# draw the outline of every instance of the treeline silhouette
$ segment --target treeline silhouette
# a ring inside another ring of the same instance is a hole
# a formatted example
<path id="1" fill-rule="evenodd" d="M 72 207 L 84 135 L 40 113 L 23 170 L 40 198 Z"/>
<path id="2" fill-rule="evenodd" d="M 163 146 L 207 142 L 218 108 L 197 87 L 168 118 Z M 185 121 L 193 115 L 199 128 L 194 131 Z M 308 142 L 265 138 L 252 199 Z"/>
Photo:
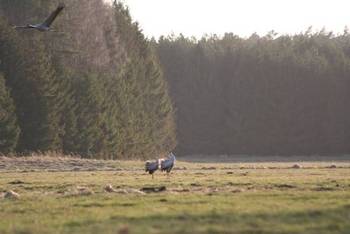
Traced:
<path id="1" fill-rule="evenodd" d="M 214 36 L 197 40 L 180 36 L 162 37 L 156 45 L 163 68 L 170 87 L 170 94 L 176 107 L 176 118 L 178 142 L 177 152 L 181 154 L 243 154 L 266 155 L 333 155 L 350 153 L 350 35 L 346 29 L 341 36 L 326 31 L 312 32 L 311 28 L 304 33 L 291 36 L 278 36 L 273 31 L 265 36 L 261 37 L 255 34 L 245 40 L 230 33 L 221 38 Z"/>
<path id="2" fill-rule="evenodd" d="M 174 113 L 167 86 L 155 50 L 142 33 L 137 24 L 132 22 L 128 9 L 116 0 L 113 5 L 108 5 L 102 0 L 65 0 L 67 7 L 53 25 L 56 32 L 44 33 L 28 30 L 17 31 L 11 26 L 40 22 L 56 7 L 59 1 L 35 0 L 0 0 L 0 154 L 6 154 L 11 152 L 24 153 L 35 151 L 55 151 L 72 154 L 78 154 L 86 157 L 119 159 L 148 157 L 153 154 L 161 154 L 169 151 L 175 147 L 175 132 Z"/>

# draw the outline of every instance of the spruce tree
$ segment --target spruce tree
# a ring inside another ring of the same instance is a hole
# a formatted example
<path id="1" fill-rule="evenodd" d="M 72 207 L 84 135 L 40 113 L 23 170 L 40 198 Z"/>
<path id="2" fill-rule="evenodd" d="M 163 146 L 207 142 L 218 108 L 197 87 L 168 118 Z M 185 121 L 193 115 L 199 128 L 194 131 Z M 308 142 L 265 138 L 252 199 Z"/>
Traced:
<path id="1" fill-rule="evenodd" d="M 0 68 L 6 77 L 9 88 L 11 88 L 16 107 L 18 122 L 22 132 L 19 141 L 19 151 L 39 151 L 58 150 L 60 143 L 59 135 L 61 131 L 58 124 L 59 116 L 58 102 L 57 98 L 58 86 L 53 68 L 50 62 L 49 58 L 40 42 L 40 38 L 34 37 L 21 40 L 18 35 L 4 20 L 0 20 L 0 57 L 2 61 Z"/>
<path id="2" fill-rule="evenodd" d="M 77 122 L 76 123 L 77 132 L 76 139 L 76 146 L 77 152 L 85 157 L 93 157 L 94 155 L 98 155 L 103 152 L 102 143 L 104 139 L 102 128 L 104 121 L 105 115 L 103 109 L 103 105 L 104 99 L 101 84 L 98 79 L 97 75 L 91 74 L 87 74 L 75 79 L 74 83 L 75 91 L 75 98 L 77 102 L 76 113 Z"/>
<path id="3" fill-rule="evenodd" d="M 19 127 L 17 123 L 17 117 L 16 117 L 14 104 L 9 92 L 5 84 L 5 80 L 2 74 L 0 72 L 0 154 L 4 154 L 15 151 L 17 145 L 20 132 Z"/>

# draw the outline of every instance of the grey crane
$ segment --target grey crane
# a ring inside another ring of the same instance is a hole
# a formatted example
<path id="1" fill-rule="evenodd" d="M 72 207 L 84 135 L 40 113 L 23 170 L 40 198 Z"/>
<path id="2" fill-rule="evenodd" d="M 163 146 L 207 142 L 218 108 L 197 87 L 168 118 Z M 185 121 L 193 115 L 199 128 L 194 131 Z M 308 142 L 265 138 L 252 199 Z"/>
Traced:
<path id="1" fill-rule="evenodd" d="M 154 172 L 158 170 L 159 168 L 160 163 L 159 160 L 155 160 L 157 161 L 146 161 L 145 167 L 145 171 L 152 175 L 152 180 L 154 177 Z"/>
<path id="2" fill-rule="evenodd" d="M 168 176 L 175 164 L 176 158 L 174 154 L 172 153 L 170 153 L 167 158 L 163 158 L 152 161 L 148 161 L 146 162 L 145 167 L 146 172 L 147 172 L 152 175 L 152 180 L 154 177 L 154 173 L 159 169 L 162 171 L 166 171 Z"/>
<path id="3" fill-rule="evenodd" d="M 52 12 L 48 18 L 42 23 L 36 24 L 29 24 L 25 26 L 16 26 L 13 28 L 18 29 L 34 29 L 42 32 L 49 31 L 51 30 L 51 26 L 54 21 L 56 18 L 65 7 L 66 6 L 62 3 L 60 3 L 56 9 L 56 10 Z"/>
<path id="4" fill-rule="evenodd" d="M 166 171 L 168 175 L 170 173 L 175 164 L 176 159 L 174 154 L 172 153 L 169 154 L 167 159 L 162 159 L 160 162 L 161 165 L 160 166 L 161 171 Z"/>

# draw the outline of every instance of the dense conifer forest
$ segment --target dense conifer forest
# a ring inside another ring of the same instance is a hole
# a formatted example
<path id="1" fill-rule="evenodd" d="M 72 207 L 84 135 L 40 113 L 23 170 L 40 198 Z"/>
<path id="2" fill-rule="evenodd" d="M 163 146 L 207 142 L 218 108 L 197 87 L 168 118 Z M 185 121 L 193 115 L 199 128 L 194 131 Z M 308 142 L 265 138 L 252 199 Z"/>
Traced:
<path id="1" fill-rule="evenodd" d="M 286 35 L 278 36 L 274 31 L 262 37 L 254 34 L 248 38 L 244 39 L 229 33 L 221 38 L 214 36 L 196 40 L 181 36 L 160 38 L 157 48 L 170 89 L 170 93 L 176 107 L 178 142 L 178 152 L 185 154 L 240 154 L 263 155 L 331 155 L 348 154 L 350 150 L 350 35 L 346 28 L 342 35 L 334 35 L 327 31 L 313 32 L 311 28 L 303 33 L 290 36 Z"/>
<path id="2" fill-rule="evenodd" d="M 174 149 L 179 155 L 190 154 L 322 155 L 348 154 L 350 150 L 350 35 L 346 28 L 341 36 L 323 30 L 315 33 L 311 29 L 296 35 L 279 35 L 273 31 L 265 36 L 253 34 L 247 39 L 228 33 L 222 37 L 208 36 L 198 39 L 181 36 L 164 36 L 158 39 L 146 39 L 136 21 L 132 20 L 128 8 L 118 1 L 110 5 L 101 0 L 66 0 L 66 8 L 54 25 L 55 32 L 44 33 L 28 30 L 15 30 L 13 26 L 42 21 L 57 5 L 60 0 L 0 0 L 0 152 L 4 154 L 54 151 L 91 158 L 121 159 L 142 158 L 162 154 Z"/>
<path id="3" fill-rule="evenodd" d="M 11 152 L 24 153 L 36 151 L 56 151 L 68 154 L 77 154 L 87 157 L 120 159 L 139 158 L 168 152 L 175 147 L 175 130 L 173 106 L 168 94 L 168 89 L 155 51 L 150 42 L 146 40 L 137 24 L 132 21 L 128 9 L 116 0 L 112 6 L 106 4 L 101 0 L 91 0 L 87 1 L 75 0 L 66 1 L 67 7 L 54 24 L 55 32 L 42 33 L 31 30 L 15 30 L 12 25 L 23 25 L 33 22 L 41 22 L 57 5 L 59 1 L 36 0 L 0 0 L 0 152 L 5 153 Z"/>

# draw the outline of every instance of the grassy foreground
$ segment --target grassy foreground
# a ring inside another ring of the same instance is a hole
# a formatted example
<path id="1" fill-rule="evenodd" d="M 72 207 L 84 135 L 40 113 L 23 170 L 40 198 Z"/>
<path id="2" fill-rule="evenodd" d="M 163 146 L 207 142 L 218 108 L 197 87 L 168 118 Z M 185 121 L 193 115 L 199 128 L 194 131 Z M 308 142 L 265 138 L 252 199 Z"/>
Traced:
<path id="1" fill-rule="evenodd" d="M 0 192 L 12 190 L 21 195 L 17 200 L 4 198 L 0 199 L 0 233 L 129 233 L 316 233 L 350 233 L 350 163 L 337 163 L 335 168 L 330 168 L 331 163 L 301 163 L 303 168 L 291 168 L 293 163 L 202 164 L 177 162 L 177 167 L 169 178 L 157 172 L 154 180 L 143 172 L 143 162 L 109 162 L 57 159 L 53 160 L 40 158 L 29 161 L 12 160 L 7 158 L 0 158 Z M 146 193 L 139 191 L 146 187 L 158 187 L 166 185 L 166 191 Z M 115 189 L 109 192 L 104 189 L 109 183 Z"/>

